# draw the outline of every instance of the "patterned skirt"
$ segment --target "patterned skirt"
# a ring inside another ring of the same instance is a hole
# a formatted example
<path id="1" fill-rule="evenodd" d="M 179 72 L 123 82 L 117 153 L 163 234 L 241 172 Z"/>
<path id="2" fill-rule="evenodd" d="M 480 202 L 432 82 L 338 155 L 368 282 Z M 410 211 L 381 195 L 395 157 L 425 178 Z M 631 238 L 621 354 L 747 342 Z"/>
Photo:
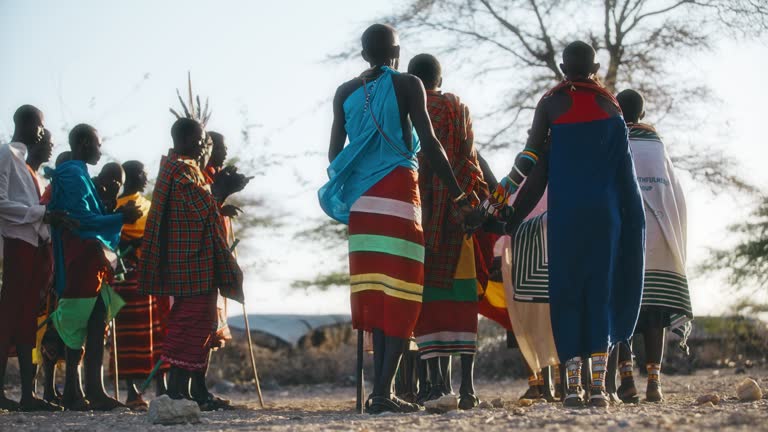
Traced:
<path id="1" fill-rule="evenodd" d="M 167 328 L 167 334 L 161 359 L 168 364 L 189 371 L 198 372 L 207 370 L 209 353 L 218 326 L 217 309 L 217 292 L 185 297 L 175 297 L 168 319 Z"/>
<path id="2" fill-rule="evenodd" d="M 168 297 L 160 297 L 138 294 L 138 281 L 130 274 L 126 281 L 121 283 L 115 283 L 113 287 L 126 303 L 115 319 L 116 327 L 118 371 L 120 378 L 137 379 L 142 379 L 148 376 L 155 364 L 161 357 L 165 335 L 165 325 L 170 309 L 170 302 Z M 110 362 L 110 374 L 114 374 L 114 358 Z M 162 364 L 161 371 L 169 368 L 168 364 Z M 114 348 L 110 353 L 114 357 Z"/>
<path id="3" fill-rule="evenodd" d="M 452 287 L 445 289 L 425 286 L 422 311 L 415 331 L 416 339 L 422 359 L 444 356 L 466 354 L 475 355 L 477 344 L 478 306 L 478 286 L 473 239 L 462 238 L 461 252 L 454 275 Z"/>
<path id="4" fill-rule="evenodd" d="M 387 336 L 406 338 L 411 337 L 421 309 L 424 275 L 424 236 L 421 224 L 421 212 L 417 172 L 399 166 L 360 197 L 351 208 L 349 223 L 349 251 L 352 322 L 355 329 L 369 331 L 380 329 Z"/>

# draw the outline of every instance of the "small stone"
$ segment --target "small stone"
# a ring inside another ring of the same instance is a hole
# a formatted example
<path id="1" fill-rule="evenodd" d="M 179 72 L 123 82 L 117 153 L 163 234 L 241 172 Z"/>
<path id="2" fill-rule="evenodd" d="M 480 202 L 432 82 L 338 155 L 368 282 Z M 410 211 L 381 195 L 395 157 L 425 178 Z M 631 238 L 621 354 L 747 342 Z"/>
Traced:
<path id="1" fill-rule="evenodd" d="M 454 395 L 450 394 L 441 397 L 435 400 L 425 402 L 424 406 L 427 411 L 431 413 L 435 413 L 440 414 L 447 413 L 458 409 L 458 398 Z"/>
<path id="2" fill-rule="evenodd" d="M 745 378 L 737 387 L 737 396 L 739 400 L 747 402 L 748 401 L 756 401 L 762 399 L 763 394 L 759 386 L 755 380 L 749 378 Z"/>
<path id="3" fill-rule="evenodd" d="M 540 398 L 533 400 L 534 405 L 535 404 L 544 404 L 548 403 L 546 399 L 542 398 Z"/>
<path id="4" fill-rule="evenodd" d="M 698 405 L 703 405 L 708 403 L 712 403 L 714 405 L 718 405 L 720 402 L 720 397 L 716 394 L 707 394 L 705 395 L 699 396 L 696 401 L 697 406 Z"/>
<path id="5" fill-rule="evenodd" d="M 201 413 L 197 403 L 193 401 L 184 399 L 178 400 L 171 399 L 166 394 L 156 398 L 150 402 L 148 413 L 148 421 L 153 424 L 171 425 L 180 424 L 194 424 L 202 422 L 200 418 Z"/>
<path id="6" fill-rule="evenodd" d="M 701 405 L 702 408 L 714 408 L 715 406 L 715 404 L 711 401 L 709 401 Z"/>
<path id="7" fill-rule="evenodd" d="M 515 408 L 511 411 L 513 415 L 517 416 L 521 416 L 525 415 L 525 410 L 524 410 L 520 408 Z"/>
<path id="8" fill-rule="evenodd" d="M 494 408 L 492 404 L 490 402 L 486 401 L 481 401 L 478 407 L 481 409 L 487 410 L 492 409 Z"/>
<path id="9" fill-rule="evenodd" d="M 529 407 L 533 405 L 534 401 L 531 399 L 521 399 L 518 401 L 518 405 L 522 407 Z"/>
<path id="10" fill-rule="evenodd" d="M 491 401 L 491 405 L 495 408 L 504 408 L 504 401 L 500 398 L 496 398 Z"/>

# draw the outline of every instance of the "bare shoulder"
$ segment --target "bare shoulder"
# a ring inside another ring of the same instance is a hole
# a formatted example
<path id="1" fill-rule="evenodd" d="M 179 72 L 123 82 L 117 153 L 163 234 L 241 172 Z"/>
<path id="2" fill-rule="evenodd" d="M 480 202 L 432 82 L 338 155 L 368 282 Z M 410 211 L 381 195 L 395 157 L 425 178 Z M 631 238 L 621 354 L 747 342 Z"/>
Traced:
<path id="1" fill-rule="evenodd" d="M 410 90 L 416 91 L 415 89 L 421 88 L 423 92 L 423 86 L 420 79 L 416 76 L 408 73 L 397 73 L 392 75 L 392 80 L 395 85 L 402 86 Z"/>
<path id="2" fill-rule="evenodd" d="M 362 85 L 362 80 L 358 78 L 354 78 L 341 84 L 337 89 L 333 100 L 337 103 L 341 103 L 358 88 Z"/>

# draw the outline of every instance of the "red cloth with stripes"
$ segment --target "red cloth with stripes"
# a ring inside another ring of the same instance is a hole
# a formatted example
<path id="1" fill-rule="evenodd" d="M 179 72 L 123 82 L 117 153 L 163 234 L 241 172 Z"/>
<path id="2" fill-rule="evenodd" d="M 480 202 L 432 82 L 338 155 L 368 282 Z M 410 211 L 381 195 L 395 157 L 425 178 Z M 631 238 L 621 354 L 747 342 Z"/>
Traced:
<path id="1" fill-rule="evenodd" d="M 181 297 L 175 297 L 168 317 L 167 328 L 167 334 L 163 348 L 162 360 L 170 365 L 186 370 L 196 372 L 201 372 L 207 369 L 209 352 L 217 327 L 217 292 L 213 292 L 206 294 Z"/>
<path id="2" fill-rule="evenodd" d="M 412 334 L 421 309 L 421 299 L 414 301 L 390 295 L 380 290 L 369 289 L 351 294 L 351 307 L 353 328 L 370 332 L 374 329 L 381 329 L 386 336 L 409 338 Z M 424 274 L 424 267 L 422 262 L 401 256 L 379 252 L 359 251 L 349 253 L 350 272 L 351 276 L 369 274 L 382 274 L 400 281 L 423 286 Z M 425 244 L 420 222 L 384 214 L 355 211 L 353 206 L 349 221 L 349 236 L 361 234 L 384 236 L 408 241 L 420 245 Z M 403 167 L 398 167 L 366 192 L 362 197 L 374 197 L 391 199 L 420 206 L 417 172 Z"/>
<path id="3" fill-rule="evenodd" d="M 168 297 L 160 297 L 140 294 L 135 274 L 128 273 L 125 282 L 113 283 L 113 287 L 126 303 L 115 319 L 117 330 L 117 356 L 119 372 L 119 378 L 142 379 L 147 377 L 158 360 L 160 360 L 166 335 L 166 323 L 170 309 L 170 301 Z M 110 363 L 110 374 L 114 374 L 114 358 Z M 159 370 L 164 371 L 171 366 L 164 362 Z M 109 352 L 114 356 L 114 351 Z"/>

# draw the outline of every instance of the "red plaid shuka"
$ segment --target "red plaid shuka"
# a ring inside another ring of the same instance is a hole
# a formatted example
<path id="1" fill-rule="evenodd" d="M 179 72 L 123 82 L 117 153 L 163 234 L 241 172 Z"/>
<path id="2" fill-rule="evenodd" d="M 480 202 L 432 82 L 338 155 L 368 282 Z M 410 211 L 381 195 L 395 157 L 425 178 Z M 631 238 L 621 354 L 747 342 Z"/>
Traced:
<path id="1" fill-rule="evenodd" d="M 421 193 L 426 252 L 425 263 L 425 286 L 447 289 L 451 287 L 461 249 L 462 228 L 458 222 L 458 209 L 453 203 L 448 190 L 433 172 L 426 159 L 419 153 L 419 185 Z M 427 107 L 435 133 L 445 151 L 459 185 L 463 191 L 469 195 L 474 191 L 480 201 L 488 196 L 488 187 L 483 178 L 475 150 L 471 119 L 468 108 L 454 94 L 435 91 L 427 91 Z"/>
<path id="2" fill-rule="evenodd" d="M 167 157 L 163 157 L 152 199 L 152 206 L 147 220 L 139 266 L 139 284 L 141 293 L 162 296 L 188 297 L 213 293 L 218 288 L 224 296 L 239 301 L 243 299 L 241 271 L 227 245 L 223 222 L 216 202 L 207 186 L 205 177 L 194 160 L 179 156 L 171 150 Z"/>

